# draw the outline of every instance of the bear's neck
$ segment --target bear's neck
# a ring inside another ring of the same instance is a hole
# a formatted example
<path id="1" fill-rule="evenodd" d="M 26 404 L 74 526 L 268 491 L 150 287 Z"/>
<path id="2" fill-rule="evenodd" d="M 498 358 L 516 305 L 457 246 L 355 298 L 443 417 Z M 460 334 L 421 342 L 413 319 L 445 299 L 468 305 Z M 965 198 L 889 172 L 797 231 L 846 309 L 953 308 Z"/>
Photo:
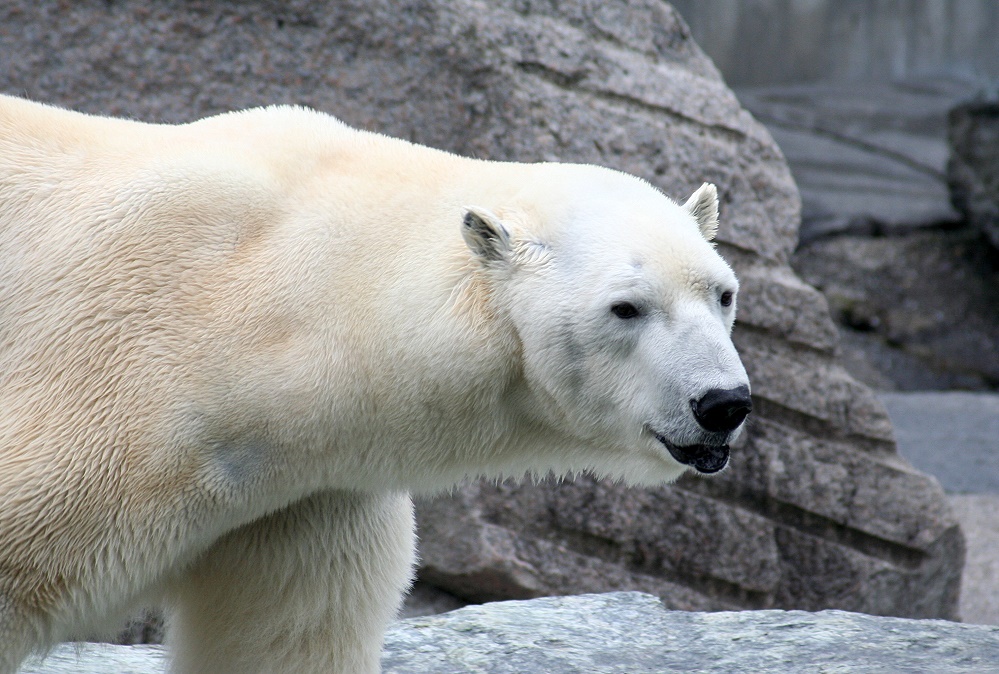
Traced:
<path id="1" fill-rule="evenodd" d="M 529 466 L 538 443 L 559 441 L 530 419 L 531 397 L 523 381 L 519 338 L 489 290 L 489 282 L 476 267 L 460 233 L 463 206 L 474 204 L 493 209 L 516 198 L 503 192 L 493 172 L 506 170 L 493 164 L 458 159 L 441 154 L 422 171 L 397 176 L 390 192 L 372 182 L 382 174 L 366 168 L 366 156 L 311 177 L 300 189 L 312 195 L 307 212 L 293 211 L 276 242 L 286 248 L 278 258 L 305 261 L 294 273 L 293 287 L 309 289 L 309 295 L 277 308 L 283 326 L 305 326 L 285 341 L 291 348 L 314 347 L 317 353 L 279 353 L 289 365 L 264 363 L 275 381 L 229 417 L 258 410 L 244 425 L 255 428 L 291 429 L 273 440 L 278 463 L 270 473 L 304 494 L 317 489 L 395 489 L 423 491 L 446 489 L 466 476 L 507 474 L 515 466 Z M 327 220 L 325 214 L 342 211 L 341 204 L 360 201 L 366 207 L 341 220 Z M 308 375 L 301 383 L 287 373 Z M 260 276 L 276 275 L 264 266 Z M 304 419 L 299 410 L 314 411 Z M 417 219 L 400 215 L 417 212 Z"/>

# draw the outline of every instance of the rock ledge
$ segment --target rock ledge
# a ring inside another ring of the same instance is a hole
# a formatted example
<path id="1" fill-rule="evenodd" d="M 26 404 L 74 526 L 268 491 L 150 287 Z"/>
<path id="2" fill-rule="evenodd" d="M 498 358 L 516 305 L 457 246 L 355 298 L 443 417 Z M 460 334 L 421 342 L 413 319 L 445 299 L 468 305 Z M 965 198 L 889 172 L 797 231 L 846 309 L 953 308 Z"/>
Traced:
<path id="1" fill-rule="evenodd" d="M 654 596 L 633 592 L 500 602 L 465 608 L 437 616 L 399 621 L 388 631 L 383 663 L 385 674 L 455 674 L 471 672 L 494 674 L 567 674 L 656 673 L 672 671 L 789 673 L 806 671 L 839 672 L 933 672 L 940 674 L 999 671 L 999 628 L 942 621 L 889 618 L 838 611 L 807 612 L 774 610 L 708 613 L 667 611 Z M 148 674 L 165 672 L 163 647 L 64 644 L 42 663 L 32 662 L 21 674 L 84 674 L 109 671 Z"/>

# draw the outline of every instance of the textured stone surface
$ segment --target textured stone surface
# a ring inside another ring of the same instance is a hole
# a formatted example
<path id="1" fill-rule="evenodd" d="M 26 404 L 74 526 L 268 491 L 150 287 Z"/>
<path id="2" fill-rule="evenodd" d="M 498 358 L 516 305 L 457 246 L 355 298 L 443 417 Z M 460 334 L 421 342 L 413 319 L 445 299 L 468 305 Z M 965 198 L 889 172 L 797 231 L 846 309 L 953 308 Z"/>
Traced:
<path id="1" fill-rule="evenodd" d="M 956 80 L 923 80 L 893 83 L 875 82 L 843 84 L 769 86 L 738 89 L 739 100 L 771 131 L 788 160 L 802 196 L 801 242 L 837 233 L 896 233 L 953 223 L 960 218 L 951 201 L 946 178 L 947 154 L 947 111 L 974 91 L 972 85 Z"/>
<path id="2" fill-rule="evenodd" d="M 158 646 L 144 645 L 131 646 L 125 645 L 114 646 L 106 644 L 88 643 L 60 644 L 43 660 L 36 658 L 29 659 L 19 670 L 19 674 L 166 674 L 168 665 L 167 655 L 164 648 Z"/>
<path id="3" fill-rule="evenodd" d="M 388 630 L 382 661 L 384 674 L 466 674 L 472 671 L 491 674 L 656 674 L 681 670 L 710 673 L 757 672 L 796 674 L 800 672 L 923 674 L 978 674 L 999 669 L 999 627 L 973 626 L 934 620 L 909 620 L 833 611 L 815 613 L 775 611 L 699 613 L 665 611 L 654 596 L 630 592 L 503 602 L 461 609 L 444 615 L 400 621 Z M 89 644 L 76 648 L 65 644 L 43 664 L 32 663 L 22 674 L 81 674 L 101 672 L 160 674 L 165 671 L 160 647 L 112 647 Z"/>
<path id="4" fill-rule="evenodd" d="M 999 92 L 993 92 L 973 102 L 956 107 L 949 115 L 949 137 L 951 152 L 948 168 L 948 176 L 953 202 L 971 224 L 983 234 L 995 248 L 999 249 Z"/>
<path id="5" fill-rule="evenodd" d="M 846 7 L 842 0 L 755 0 L 746 3 L 729 0 L 675 0 L 674 4 L 689 22 L 695 38 L 721 68 L 728 82 L 734 86 L 811 82 L 865 82 L 894 83 L 929 73 L 946 75 L 967 81 L 978 78 L 985 81 L 999 77 L 999 52 L 994 47 L 994 37 L 999 31 L 999 6 L 992 0 L 893 0 L 886 2 L 848 2 Z"/>
<path id="6" fill-rule="evenodd" d="M 924 231 L 885 237 L 871 237 L 848 234 L 812 241 L 797 251 L 792 263 L 806 281 L 822 290 L 842 331 L 841 354 L 851 372 L 881 390 L 918 390 L 952 388 L 990 390 L 999 386 L 999 259 L 978 233 L 968 229 L 952 231 Z"/>
<path id="7" fill-rule="evenodd" d="M 735 451 L 731 470 L 713 481 L 685 480 L 677 489 L 629 490 L 581 478 L 570 484 L 469 486 L 449 501 L 420 504 L 425 579 L 473 600 L 631 587 L 659 594 L 670 607 L 689 608 L 788 606 L 819 608 L 829 606 L 914 616 L 954 614 L 962 541 L 937 484 L 911 470 L 893 454 L 890 425 L 879 402 L 838 365 L 835 358 L 836 334 L 823 297 L 794 277 L 774 248 L 722 245 L 722 250 L 735 264 L 745 285 L 736 340 L 753 380 L 758 409 L 749 438 Z M 766 171 L 743 159 L 739 170 L 756 175 L 751 196 L 742 197 L 745 181 L 728 179 L 727 167 L 714 163 L 761 142 L 755 132 L 747 135 L 742 113 L 705 128 L 696 95 L 674 96 L 672 117 L 648 107 L 630 110 L 629 127 L 668 125 L 672 136 L 702 135 L 701 146 L 671 145 L 679 167 L 694 166 L 724 184 L 727 218 L 748 200 L 756 200 L 770 216 L 758 223 L 763 227 L 786 215 L 797 221 L 795 196 L 787 191 L 788 174 L 771 162 L 775 147 L 758 154 Z M 593 132 L 582 111 L 597 110 L 608 91 L 622 91 L 610 68 L 609 74 L 593 73 L 548 95 L 577 99 L 575 115 L 559 124 L 563 137 Z M 656 162 L 632 143 L 613 157 L 599 158 L 643 174 L 672 193 L 682 192 L 683 175 L 655 171 Z M 721 81 L 703 74 L 696 82 L 701 98 L 727 100 L 728 93 Z M 696 51 L 682 51 L 675 67 L 710 74 Z M 593 161 L 594 157 L 563 141 L 559 158 Z M 656 64 L 629 56 L 631 79 L 641 81 L 641 71 Z M 515 90 L 534 87 L 529 77 L 508 84 Z M 668 97 L 674 85 L 661 80 L 659 97 Z M 795 245 L 788 227 L 777 228 L 787 239 L 786 251 Z M 574 45 L 565 45 L 559 54 L 573 54 Z M 938 201 L 949 210 L 943 189 Z"/>
<path id="8" fill-rule="evenodd" d="M 121 631 L 112 639 L 113 643 L 121 645 L 146 644 L 158 644 L 164 641 L 166 629 L 163 611 L 158 607 L 150 607 L 132 617 Z M 99 641 L 106 641 L 106 637 L 102 635 L 95 635 L 88 640 Z"/>
<path id="9" fill-rule="evenodd" d="M 674 10 L 659 0 L 549 3 L 540 0 L 365 2 L 136 2 L 30 3 L 25 0 L 0 6 L 0 89 L 84 110 L 174 122 L 255 104 L 293 102 L 328 110 L 352 124 L 475 156 L 526 161 L 554 159 L 600 163 L 643 176 L 672 195 L 683 198 L 705 179 L 718 184 L 722 201 L 721 249 L 751 290 L 735 338 L 753 378 L 756 415 L 728 470 L 716 480 L 684 480 L 676 489 L 631 490 L 586 479 L 558 485 L 474 485 L 422 511 L 424 577 L 467 599 L 641 587 L 679 608 L 833 607 L 912 616 L 954 616 L 963 554 L 962 536 L 936 482 L 912 470 L 895 452 L 887 415 L 870 391 L 849 377 L 836 361 L 834 328 L 822 299 L 787 268 L 799 224 L 799 197 L 783 157 L 768 133 L 737 103 Z"/>
<path id="10" fill-rule="evenodd" d="M 635 592 L 498 603 L 462 609 L 447 615 L 406 621 L 389 631 L 383 665 L 391 674 L 463 674 L 470 671 L 504 674 L 538 673 L 651 674 L 674 671 L 799 673 L 808 672 L 976 673 L 999 669 L 999 627 L 970 626 L 940 621 L 916 621 L 834 611 L 816 613 L 775 611 L 698 613 L 664 611 L 655 598 Z"/>

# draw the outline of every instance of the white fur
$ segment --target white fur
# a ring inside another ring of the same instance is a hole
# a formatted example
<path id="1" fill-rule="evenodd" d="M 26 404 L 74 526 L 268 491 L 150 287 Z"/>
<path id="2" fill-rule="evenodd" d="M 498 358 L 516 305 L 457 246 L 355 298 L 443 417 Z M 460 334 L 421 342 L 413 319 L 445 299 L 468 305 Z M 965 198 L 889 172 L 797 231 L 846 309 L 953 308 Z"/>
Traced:
<path id="1" fill-rule="evenodd" d="M 224 115 L 181 126 L 163 126 L 85 116 L 10 98 L 0 98 L 0 654 L 0 674 L 11 673 L 28 653 L 118 618 L 140 603 L 162 597 L 175 610 L 171 632 L 177 672 L 376 672 L 383 628 L 394 613 L 412 572 L 413 536 L 408 492 L 442 490 L 469 476 L 583 471 L 649 484 L 670 481 L 683 472 L 651 431 L 679 445 L 732 440 L 709 436 L 694 420 L 689 403 L 709 389 L 746 384 L 746 376 L 729 338 L 735 311 L 718 300 L 738 284 L 706 238 L 718 203 L 712 187 L 685 209 L 636 178 L 593 166 L 504 164 L 472 160 L 352 129 L 323 114 L 285 106 Z M 641 305 L 643 317 L 624 321 L 609 311 L 620 300 Z"/>
<path id="2" fill-rule="evenodd" d="M 715 238 L 719 224 L 717 189 L 713 184 L 705 183 L 694 192 L 684 205 L 684 209 L 688 211 L 695 219 L 704 238 L 710 241 Z"/>

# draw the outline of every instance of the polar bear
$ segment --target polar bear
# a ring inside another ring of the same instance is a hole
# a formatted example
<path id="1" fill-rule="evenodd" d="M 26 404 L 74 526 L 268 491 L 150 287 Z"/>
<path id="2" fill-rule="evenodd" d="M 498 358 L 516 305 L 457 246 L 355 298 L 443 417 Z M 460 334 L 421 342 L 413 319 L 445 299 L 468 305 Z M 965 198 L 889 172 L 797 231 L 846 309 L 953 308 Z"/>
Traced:
<path id="1" fill-rule="evenodd" d="M 737 278 L 711 245 L 717 226 L 717 190 L 706 183 L 680 206 L 642 180 L 594 166 L 503 163 L 469 159 L 348 127 L 332 117 L 302 108 L 274 107 L 222 115 L 178 126 L 100 118 L 3 96 L 0 102 L 0 673 L 14 672 L 28 653 L 111 624 L 144 602 L 169 605 L 172 666 L 177 672 L 378 672 L 382 633 L 410 583 L 415 555 L 410 492 L 439 492 L 468 477 L 587 472 L 645 485 L 669 482 L 688 469 L 710 474 L 721 469 L 751 407 L 748 378 L 730 339 L 736 306 Z"/>

